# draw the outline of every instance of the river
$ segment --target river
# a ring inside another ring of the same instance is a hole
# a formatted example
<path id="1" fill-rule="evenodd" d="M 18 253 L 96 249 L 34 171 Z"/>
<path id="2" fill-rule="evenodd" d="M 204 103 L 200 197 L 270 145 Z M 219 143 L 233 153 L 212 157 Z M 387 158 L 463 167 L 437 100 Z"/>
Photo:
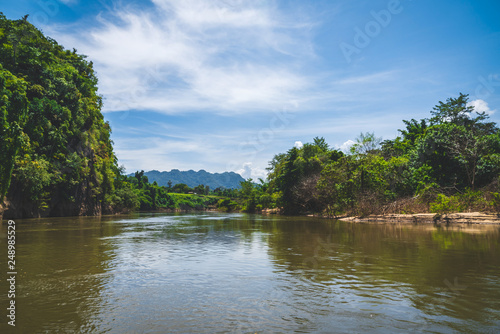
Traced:
<path id="1" fill-rule="evenodd" d="M 9 326 L 3 313 L 0 332 L 41 333 L 257 333 L 434 333 L 492 333 L 500 331 L 500 226 L 483 226 L 453 227 L 425 225 L 365 224 L 313 218 L 212 213 L 193 214 L 141 214 L 113 217 L 50 218 L 34 220 L 16 220 L 16 328 Z M 0 228 L 1 270 L 7 273 L 7 228 L 5 220 Z M 8 286 L 5 279 L 1 282 L 2 309 L 6 315 Z"/>

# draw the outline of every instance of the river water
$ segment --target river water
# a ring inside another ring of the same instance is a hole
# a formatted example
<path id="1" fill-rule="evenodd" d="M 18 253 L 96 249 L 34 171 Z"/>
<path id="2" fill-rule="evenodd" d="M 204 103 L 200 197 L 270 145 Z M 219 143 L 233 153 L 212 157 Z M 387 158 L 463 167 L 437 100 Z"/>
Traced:
<path id="1" fill-rule="evenodd" d="M 92 218 L 51 218 L 35 220 L 16 220 L 16 328 L 7 325 L 7 286 L 5 278 L 1 284 L 3 318 L 0 332 L 41 333 L 358 333 L 458 333 L 494 333 L 500 331 L 500 227 L 472 225 L 467 227 L 451 227 L 426 225 L 364 224 L 312 218 L 212 213 L 194 214 L 138 214 L 129 216 Z M 7 273 L 7 229 L 5 220 L 1 228 L 0 270 Z"/>

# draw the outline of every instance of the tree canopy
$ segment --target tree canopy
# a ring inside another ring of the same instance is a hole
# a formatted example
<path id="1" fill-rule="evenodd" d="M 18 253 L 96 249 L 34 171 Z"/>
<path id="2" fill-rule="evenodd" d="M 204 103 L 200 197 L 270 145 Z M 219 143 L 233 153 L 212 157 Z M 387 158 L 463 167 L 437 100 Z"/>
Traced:
<path id="1" fill-rule="evenodd" d="M 463 210 L 471 208 L 493 210 L 499 199 L 500 145 L 500 132 L 496 125 L 488 120 L 488 114 L 475 111 L 469 100 L 468 95 L 460 93 L 458 98 L 451 98 L 439 103 L 431 110 L 429 119 L 415 120 L 402 120 L 405 127 L 395 139 L 383 141 L 372 133 L 361 133 L 347 154 L 330 148 L 323 138 L 314 138 L 312 143 L 305 143 L 302 148 L 293 147 L 286 153 L 277 154 L 269 164 L 268 186 L 265 191 L 274 201 L 269 205 L 279 207 L 286 214 L 310 212 L 330 215 L 378 213 L 389 210 L 397 212 L 426 211 L 440 207 L 442 201 L 463 203 L 455 207 Z M 252 207 L 262 204 L 257 201 Z"/>
<path id="2" fill-rule="evenodd" d="M 109 198 L 115 190 L 115 180 L 119 173 L 110 138 L 111 129 L 101 113 L 102 99 L 97 92 L 97 82 L 92 63 L 74 50 L 66 50 L 54 40 L 45 36 L 26 19 L 8 20 L 0 13 L 0 110 L 0 141 L 2 145 L 0 175 L 0 194 L 2 198 L 6 195 L 16 216 L 98 214 L 109 202 Z"/>

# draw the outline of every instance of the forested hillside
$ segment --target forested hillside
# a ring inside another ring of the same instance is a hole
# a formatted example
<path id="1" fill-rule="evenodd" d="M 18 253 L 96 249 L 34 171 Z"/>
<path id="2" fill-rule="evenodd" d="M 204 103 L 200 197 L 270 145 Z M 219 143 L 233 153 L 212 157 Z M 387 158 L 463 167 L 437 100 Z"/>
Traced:
<path id="1" fill-rule="evenodd" d="M 199 185 L 203 185 L 208 186 L 212 189 L 220 188 L 231 189 L 235 189 L 240 188 L 240 182 L 245 180 L 238 174 L 233 172 L 215 173 L 211 173 L 201 170 L 197 172 L 192 170 L 186 171 L 181 171 L 174 169 L 169 172 L 165 171 L 162 172 L 155 170 L 144 172 L 144 175 L 147 176 L 150 182 L 156 182 L 161 186 L 166 186 L 170 187 L 174 185 L 183 183 L 189 187 L 193 188 Z M 128 175 L 132 176 L 133 174 Z"/>
<path id="2" fill-rule="evenodd" d="M 91 62 L 74 50 L 67 50 L 30 24 L 27 16 L 19 20 L 8 20 L 0 12 L 0 213 L 6 218 L 51 216 L 93 215 L 134 210 L 180 209 L 216 207 L 226 211 L 241 209 L 248 212 L 255 212 L 267 208 L 275 208 L 286 214 L 316 213 L 330 216 L 381 213 L 445 212 L 473 210 L 500 211 L 499 177 L 500 169 L 500 132 L 497 125 L 488 120 L 488 115 L 476 111 L 468 103 L 468 96 L 463 94 L 438 103 L 428 119 L 403 121 L 404 127 L 396 139 L 381 141 L 372 133 L 361 134 L 348 154 L 331 148 L 323 138 L 316 137 L 313 142 L 277 155 L 270 162 L 268 179 L 256 185 L 251 179 L 241 182 L 241 177 L 234 173 L 220 174 L 231 183 L 240 182 L 240 190 L 232 190 L 219 179 L 210 187 L 204 171 L 189 173 L 189 180 L 175 185 L 174 174 L 165 175 L 154 170 L 147 175 L 142 171 L 126 177 L 118 166 L 110 138 L 111 130 L 101 112 L 102 100 L 97 91 L 97 79 Z"/>
<path id="3" fill-rule="evenodd" d="M 112 204 L 116 178 L 119 172 L 110 137 L 110 127 L 101 114 L 102 99 L 97 92 L 97 81 L 92 64 L 74 50 L 66 50 L 53 39 L 46 37 L 25 18 L 13 21 L 0 14 L 0 141 L 2 149 L 0 153 L 0 198 L 7 196 L 3 205 L 7 206 L 6 216 L 21 217 L 76 215 L 93 215 L 102 213 L 103 209 Z"/>
<path id="4" fill-rule="evenodd" d="M 185 185 L 176 188 L 161 186 L 152 180 L 150 184 L 143 172 L 127 178 L 118 166 L 110 138 L 111 130 L 101 113 L 102 99 L 98 93 L 98 81 L 93 69 L 93 64 L 75 50 L 66 50 L 54 40 L 46 36 L 29 22 L 27 16 L 20 20 L 9 20 L 0 12 L 0 214 L 7 218 L 50 216 L 97 215 L 104 213 L 124 212 L 134 210 L 182 210 L 215 207 L 221 196 L 235 196 L 234 192 L 214 187 L 212 196 L 208 196 L 209 189 L 198 183 L 192 189 Z M 236 173 L 227 173 L 228 179 L 233 184 L 243 180 Z"/>

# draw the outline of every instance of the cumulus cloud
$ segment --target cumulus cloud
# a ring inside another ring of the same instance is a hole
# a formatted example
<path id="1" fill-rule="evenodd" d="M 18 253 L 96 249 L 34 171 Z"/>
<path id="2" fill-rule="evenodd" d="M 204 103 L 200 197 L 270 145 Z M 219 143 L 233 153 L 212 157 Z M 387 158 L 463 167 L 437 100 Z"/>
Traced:
<path id="1" fill-rule="evenodd" d="M 338 147 L 341 151 L 348 153 L 350 149 L 356 142 L 352 140 L 348 140 Z"/>
<path id="2" fill-rule="evenodd" d="M 244 162 L 243 168 L 240 169 L 236 172 L 239 174 L 245 179 L 251 178 L 252 173 L 252 169 L 251 167 L 252 163 L 247 163 L 249 162 L 245 163 Z"/>
<path id="3" fill-rule="evenodd" d="M 51 34 L 66 45 L 72 45 L 92 59 L 100 80 L 100 92 L 105 98 L 104 111 L 114 111 L 144 109 L 166 113 L 197 110 L 214 110 L 231 113 L 279 108 L 292 99 L 298 100 L 297 93 L 306 90 L 310 84 L 310 79 L 297 70 L 299 59 L 313 55 L 311 43 L 302 31 L 306 23 L 298 23 L 297 18 L 286 18 L 270 5 L 262 2 L 190 0 L 153 0 L 154 9 L 118 8 L 113 12 L 99 15 L 97 26 L 81 33 L 66 33 L 63 27 L 47 27 Z"/>
<path id="4" fill-rule="evenodd" d="M 267 176 L 267 171 L 263 169 L 259 168 L 253 167 L 251 162 L 247 162 L 243 164 L 242 168 L 236 171 L 236 173 L 240 174 L 244 179 L 252 178 L 254 182 L 258 180 L 260 178 L 265 179 Z"/>
<path id="5" fill-rule="evenodd" d="M 301 141 L 297 141 L 294 143 L 294 147 L 298 148 L 299 149 L 303 147 L 303 143 Z"/>
<path id="6" fill-rule="evenodd" d="M 484 112 L 488 115 L 490 115 L 494 114 L 496 110 L 491 110 L 487 102 L 481 99 L 477 99 L 477 100 L 470 101 L 468 104 L 468 106 L 473 106 L 475 111 L 478 112 Z"/>
<path id="7" fill-rule="evenodd" d="M 204 164 L 195 161 L 206 160 L 208 155 L 207 151 L 214 152 L 218 150 L 209 143 L 204 146 L 200 146 L 196 139 L 189 140 L 169 139 L 159 136 L 150 136 L 150 137 L 126 139 L 122 138 L 114 144 L 115 152 L 119 158 L 120 164 L 124 164 L 128 172 L 133 172 L 141 169 L 146 171 L 154 169 L 162 170 L 169 170 L 175 168 L 184 170 L 193 169 L 208 169 Z M 190 155 L 198 157 L 198 159 L 182 159 L 176 158 L 180 155 Z"/>
<path id="8" fill-rule="evenodd" d="M 402 78 L 413 77 L 401 70 L 387 70 L 382 72 L 354 73 L 350 71 L 313 69 L 320 58 L 315 53 L 314 27 L 323 24 L 306 12 L 293 13 L 292 6 L 278 6 L 272 1 L 218 0 L 152 0 L 139 7 L 131 1 L 113 1 L 94 19 L 87 18 L 67 26 L 47 25 L 42 27 L 45 32 L 69 49 L 74 47 L 92 60 L 99 79 L 99 92 L 104 98 L 104 112 L 127 111 L 122 114 L 106 115 L 117 123 L 113 137 L 118 158 L 129 170 L 144 169 L 205 169 L 211 171 L 233 170 L 255 179 L 267 177 L 265 166 L 279 150 L 275 145 L 287 146 L 297 138 L 313 137 L 319 134 L 344 133 L 347 138 L 365 122 L 370 130 L 378 123 L 389 124 L 383 117 L 358 117 L 362 110 L 373 110 L 375 105 L 386 111 L 387 93 L 405 98 Z M 124 128 L 134 111 L 155 112 L 150 118 L 160 118 L 172 128 L 155 130 L 137 123 L 133 132 L 127 133 Z M 210 126 L 197 124 L 188 117 L 208 113 L 214 120 Z M 267 134 L 267 128 L 273 132 L 263 146 L 260 134 Z M 278 118 L 276 112 L 286 114 L 286 122 Z M 178 118 L 189 112 L 182 125 Z M 238 124 L 245 119 L 245 131 Z M 297 115 L 306 110 L 308 115 Z"/>

